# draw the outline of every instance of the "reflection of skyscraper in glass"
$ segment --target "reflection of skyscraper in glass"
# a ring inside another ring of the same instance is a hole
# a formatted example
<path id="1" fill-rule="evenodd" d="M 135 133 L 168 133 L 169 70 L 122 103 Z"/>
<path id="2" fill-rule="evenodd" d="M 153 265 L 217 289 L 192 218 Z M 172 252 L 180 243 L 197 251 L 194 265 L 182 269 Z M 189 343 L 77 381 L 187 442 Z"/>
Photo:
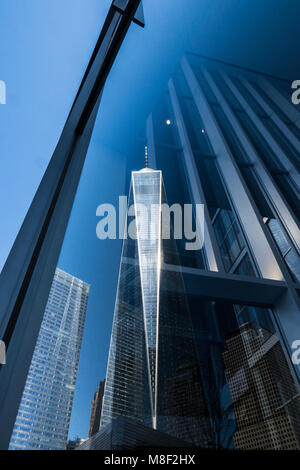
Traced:
<path id="1" fill-rule="evenodd" d="M 56 270 L 39 334 L 32 359 L 10 443 L 10 449 L 25 449 L 58 450 L 66 447 L 76 379 L 85 317 L 90 287 L 84 282 L 57 268 Z"/>
<path id="2" fill-rule="evenodd" d="M 166 203 L 161 171 L 146 169 L 132 173 L 132 177 L 127 224 L 130 235 L 136 230 L 136 240 L 131 237 L 124 240 L 108 364 L 101 423 L 101 427 L 120 416 L 126 416 L 156 429 L 198 445 L 209 446 L 212 442 L 201 378 L 194 341 L 192 327 L 174 240 L 161 238 L 161 204 Z M 135 219 L 129 220 L 132 215 Z"/>
<path id="3" fill-rule="evenodd" d="M 295 378 L 289 366 L 278 337 L 267 330 L 254 323 L 246 323 L 237 331 L 229 336 L 226 341 L 226 349 L 224 353 L 225 366 L 236 419 L 237 428 L 234 434 L 235 448 L 248 450 L 259 449 L 269 450 L 276 449 L 300 449 L 300 400 Z"/>

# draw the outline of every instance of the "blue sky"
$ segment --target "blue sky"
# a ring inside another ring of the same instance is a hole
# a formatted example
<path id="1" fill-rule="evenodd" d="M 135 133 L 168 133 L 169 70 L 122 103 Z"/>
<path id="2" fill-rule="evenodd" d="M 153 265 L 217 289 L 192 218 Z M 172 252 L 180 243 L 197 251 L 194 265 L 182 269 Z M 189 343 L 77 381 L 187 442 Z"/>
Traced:
<path id="1" fill-rule="evenodd" d="M 1 269 L 54 149 L 73 101 L 84 71 L 95 44 L 109 4 L 109 0 L 25 0 L 0 0 L 0 79 L 6 81 L 7 93 L 7 104 L 0 107 L 0 169 L 0 209 L 1 223 L 0 263 Z"/>
<path id="2" fill-rule="evenodd" d="M 298 22 L 300 11 L 298 0 L 289 0 L 288 4 L 279 0 L 175 0 L 144 0 L 146 29 L 132 25 L 106 85 L 85 166 L 80 183 L 59 263 L 61 268 L 91 284 L 91 293 L 88 309 L 70 432 L 70 436 L 87 436 L 91 400 L 99 380 L 104 379 L 115 297 L 121 246 L 119 241 L 99 241 L 96 237 L 96 207 L 103 202 L 115 203 L 125 189 L 125 162 L 130 167 L 139 149 L 135 139 L 142 134 L 145 120 L 186 49 L 293 80 L 300 78 L 298 48 L 300 43 Z M 110 3 L 106 0 L 0 0 L 0 80 L 5 80 L 7 87 L 7 104 L 0 107 L 0 269 L 4 263 L 57 142 L 98 36 Z"/>

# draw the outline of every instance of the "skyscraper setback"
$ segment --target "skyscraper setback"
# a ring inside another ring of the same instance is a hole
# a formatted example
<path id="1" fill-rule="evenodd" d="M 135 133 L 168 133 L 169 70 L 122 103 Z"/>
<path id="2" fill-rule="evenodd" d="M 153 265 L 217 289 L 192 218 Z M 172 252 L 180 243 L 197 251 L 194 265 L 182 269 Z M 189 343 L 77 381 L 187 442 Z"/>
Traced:
<path id="1" fill-rule="evenodd" d="M 10 449 L 60 450 L 66 447 L 75 386 L 83 331 L 90 286 L 81 280 L 57 268 L 54 277 L 43 319 L 27 378 L 10 444 Z"/>

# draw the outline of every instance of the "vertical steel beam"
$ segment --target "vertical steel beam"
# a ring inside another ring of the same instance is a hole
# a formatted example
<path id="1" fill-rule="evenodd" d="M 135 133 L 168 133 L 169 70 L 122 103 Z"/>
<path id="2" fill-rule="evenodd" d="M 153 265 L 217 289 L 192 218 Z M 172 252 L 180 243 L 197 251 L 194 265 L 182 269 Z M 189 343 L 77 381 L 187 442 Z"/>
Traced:
<path id="1" fill-rule="evenodd" d="M 253 97 L 257 102 L 264 110 L 271 120 L 276 124 L 278 128 L 295 149 L 295 150 L 299 152 L 300 146 L 300 141 L 293 133 L 289 128 L 287 124 L 281 119 L 281 117 L 276 114 L 266 101 L 246 78 L 240 76 L 239 79 L 243 85 Z"/>
<path id="2" fill-rule="evenodd" d="M 183 70 L 194 100 L 204 123 L 208 135 L 217 157 L 222 174 L 231 196 L 232 201 L 236 209 L 238 214 L 250 247 L 263 277 L 268 279 L 281 280 L 285 281 L 282 265 L 276 257 L 269 243 L 269 239 L 264 226 L 256 211 L 255 207 L 238 169 L 216 121 L 209 104 L 187 59 L 184 57 L 182 63 Z M 288 286 L 290 288 L 275 302 L 275 313 L 278 319 L 286 346 L 289 352 L 291 352 L 291 346 L 294 340 L 300 338 L 299 314 L 300 308 L 300 303 L 299 298 L 293 286 Z M 300 370 L 296 371 L 300 374 Z"/>
<path id="3" fill-rule="evenodd" d="M 278 104 L 277 105 L 290 121 L 293 122 L 300 130 L 300 113 L 297 107 L 291 103 L 293 101 L 288 102 L 288 101 L 269 81 L 262 77 L 258 77 L 258 81 L 266 93 L 274 103 Z M 291 97 L 293 91 L 291 87 Z"/>
<path id="4" fill-rule="evenodd" d="M 265 191 L 274 205 L 281 221 L 294 242 L 296 247 L 300 248 L 300 231 L 299 227 L 277 188 L 264 164 L 255 150 L 241 125 L 223 96 L 221 91 L 208 71 L 203 68 L 202 70 L 203 74 L 221 106 L 223 111 L 231 125 L 247 155 L 262 183 Z M 267 236 L 268 231 L 264 230 Z M 250 192 L 249 196 L 252 200 Z"/>
<path id="5" fill-rule="evenodd" d="M 257 128 L 258 128 L 261 134 L 285 169 L 290 175 L 299 191 L 300 189 L 300 175 L 299 173 L 293 164 L 288 158 L 275 140 L 271 134 L 266 128 L 259 116 L 255 113 L 251 107 L 241 94 L 231 79 L 225 71 L 222 75 L 226 83 L 232 92 L 255 126 Z"/>
<path id="6" fill-rule="evenodd" d="M 283 275 L 270 247 L 265 234 L 265 228 L 259 220 L 255 211 L 249 199 L 248 194 L 238 172 L 229 150 L 202 90 L 186 57 L 182 59 L 182 67 L 194 100 L 202 119 L 211 143 L 224 179 L 239 218 L 244 229 L 245 236 L 248 240 L 250 247 L 252 247 L 257 264 L 261 272 L 263 277 L 278 280 L 283 280 Z"/>
<path id="7" fill-rule="evenodd" d="M 214 271 L 224 271 L 222 260 L 209 214 L 206 202 L 205 197 L 199 177 L 192 149 L 188 136 L 174 84 L 172 78 L 168 84 L 171 102 L 172 105 L 183 153 L 187 177 L 191 188 L 191 192 L 194 204 L 204 204 L 204 247 L 209 270 Z"/>

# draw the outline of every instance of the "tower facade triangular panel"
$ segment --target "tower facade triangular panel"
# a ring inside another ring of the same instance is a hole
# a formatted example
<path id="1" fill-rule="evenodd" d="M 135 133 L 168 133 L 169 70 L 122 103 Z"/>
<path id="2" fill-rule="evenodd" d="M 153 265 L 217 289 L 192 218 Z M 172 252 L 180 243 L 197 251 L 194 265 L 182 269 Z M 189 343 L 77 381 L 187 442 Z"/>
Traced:
<path id="1" fill-rule="evenodd" d="M 169 434 L 185 440 L 194 445 L 210 447 L 212 442 L 208 413 L 194 339 L 193 330 L 175 243 L 172 232 L 170 239 L 162 239 L 162 205 L 167 203 L 161 171 L 146 169 L 132 173 L 127 222 L 127 231 L 129 235 L 124 241 L 123 247 L 113 325 L 101 422 L 102 427 L 120 415 L 128 417 Z"/>

